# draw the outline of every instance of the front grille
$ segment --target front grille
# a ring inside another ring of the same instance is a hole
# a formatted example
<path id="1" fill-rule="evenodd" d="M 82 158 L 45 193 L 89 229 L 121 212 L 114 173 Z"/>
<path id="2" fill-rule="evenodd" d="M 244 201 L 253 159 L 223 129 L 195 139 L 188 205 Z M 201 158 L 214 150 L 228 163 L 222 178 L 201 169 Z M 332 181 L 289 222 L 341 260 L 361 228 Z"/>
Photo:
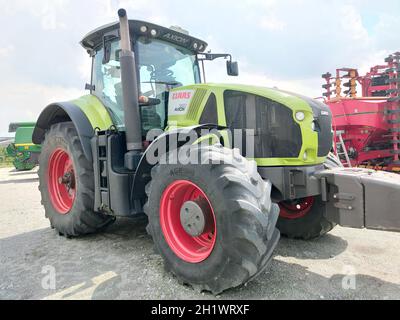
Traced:
<path id="1" fill-rule="evenodd" d="M 323 157 L 329 154 L 329 153 L 332 148 L 333 140 L 333 136 L 331 124 L 332 119 L 331 114 L 327 115 L 321 115 L 315 120 L 317 124 L 318 136 L 318 157 Z"/>
<path id="2" fill-rule="evenodd" d="M 254 130 L 255 135 L 254 140 L 254 154 L 249 148 L 246 138 L 245 132 L 242 133 L 241 141 L 242 149 L 241 147 L 242 154 L 248 157 L 261 158 L 297 158 L 300 153 L 302 145 L 302 140 L 301 127 L 293 120 L 293 113 L 291 109 L 281 104 L 267 98 L 242 92 L 227 90 L 224 94 L 225 107 L 227 126 L 231 129 L 249 129 Z M 233 141 L 234 147 L 238 145 Z"/>

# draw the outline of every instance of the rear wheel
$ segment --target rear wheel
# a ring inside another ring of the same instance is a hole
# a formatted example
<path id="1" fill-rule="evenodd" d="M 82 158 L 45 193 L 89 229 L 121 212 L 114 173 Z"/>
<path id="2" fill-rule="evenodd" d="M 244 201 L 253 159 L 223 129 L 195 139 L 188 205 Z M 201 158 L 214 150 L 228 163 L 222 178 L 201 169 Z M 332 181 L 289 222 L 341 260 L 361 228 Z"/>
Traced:
<path id="1" fill-rule="evenodd" d="M 190 284 L 197 289 L 211 291 L 215 294 L 247 282 L 265 269 L 279 238 L 279 232 L 275 227 L 279 210 L 270 200 L 271 184 L 262 180 L 258 173 L 255 162 L 250 162 L 238 154 L 232 156 L 232 150 L 217 146 L 209 147 L 194 147 L 192 151 L 201 153 L 202 159 L 223 159 L 223 163 L 190 165 L 174 164 L 159 164 L 152 169 L 152 181 L 146 186 L 148 201 L 144 207 L 149 219 L 148 231 L 154 241 L 156 249 L 163 257 L 166 269 L 174 273 L 181 282 Z"/>
<path id="2" fill-rule="evenodd" d="M 46 216 L 50 221 L 51 225 L 62 234 L 68 236 L 76 236 L 95 232 L 111 222 L 114 218 L 93 211 L 94 203 L 94 190 L 93 167 L 84 155 L 80 140 L 72 122 L 65 122 L 53 125 L 47 133 L 44 141 L 42 145 L 42 151 L 39 158 L 39 187 Z"/>
<path id="3" fill-rule="evenodd" d="M 336 224 L 327 220 L 324 214 L 326 203 L 322 201 L 321 196 L 311 196 L 305 198 L 279 202 L 280 211 L 280 215 L 277 226 L 281 233 L 283 235 L 287 237 L 307 240 L 323 236 L 334 228 Z M 329 154 L 324 164 L 325 168 L 330 169 L 338 167 L 342 167 L 340 160 L 332 154 Z"/>

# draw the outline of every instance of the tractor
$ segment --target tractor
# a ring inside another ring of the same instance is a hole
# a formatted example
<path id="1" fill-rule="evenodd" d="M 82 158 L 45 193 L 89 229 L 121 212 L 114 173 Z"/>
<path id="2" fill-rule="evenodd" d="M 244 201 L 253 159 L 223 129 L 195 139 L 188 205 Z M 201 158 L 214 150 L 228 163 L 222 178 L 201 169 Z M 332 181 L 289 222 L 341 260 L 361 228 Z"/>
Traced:
<path id="1" fill-rule="evenodd" d="M 215 294 L 246 283 L 264 271 L 270 261 L 281 234 L 290 238 L 312 239 L 326 234 L 337 224 L 361 228 L 400 229 L 396 210 L 400 205 L 399 178 L 388 173 L 384 177 L 371 170 L 342 168 L 340 161 L 330 154 L 333 139 L 330 110 L 325 104 L 293 93 L 253 86 L 205 83 L 204 62 L 225 57 L 228 76 L 238 76 L 238 65 L 230 55 L 205 52 L 207 44 L 179 27 L 166 28 L 147 22 L 128 19 L 125 9 L 119 9 L 119 21 L 96 29 L 84 37 L 81 44 L 92 59 L 92 82 L 86 85 L 89 94 L 72 101 L 50 104 L 39 114 L 32 140 L 43 147 L 39 160 L 39 188 L 46 216 L 61 236 L 74 237 L 102 230 L 118 217 L 133 217 L 145 213 L 148 219 L 147 230 L 154 242 L 155 250 L 162 256 L 166 269 L 172 272 L 181 282 Z"/>
<path id="2" fill-rule="evenodd" d="M 14 166 L 17 171 L 26 171 L 31 170 L 38 165 L 38 158 L 40 153 L 41 147 L 40 145 L 36 145 L 32 143 L 32 133 L 35 127 L 35 123 L 31 122 L 20 122 L 16 123 L 10 123 L 9 128 L 9 132 L 11 133 L 15 132 L 15 138 L 14 143 L 9 144 L 6 149 L 6 153 L 8 157 L 12 157 Z"/>

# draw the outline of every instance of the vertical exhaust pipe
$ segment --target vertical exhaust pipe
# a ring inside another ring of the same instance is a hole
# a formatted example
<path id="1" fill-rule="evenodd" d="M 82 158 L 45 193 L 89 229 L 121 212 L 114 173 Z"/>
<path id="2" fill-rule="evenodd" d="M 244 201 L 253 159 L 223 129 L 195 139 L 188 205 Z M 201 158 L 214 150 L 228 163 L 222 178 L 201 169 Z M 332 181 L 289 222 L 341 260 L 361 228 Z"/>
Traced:
<path id="1" fill-rule="evenodd" d="M 120 46 L 121 50 L 120 57 L 120 63 L 122 86 L 124 117 L 126 136 L 126 142 L 127 152 L 124 159 L 125 167 L 131 170 L 135 170 L 137 167 L 141 157 L 142 149 L 142 130 L 138 97 L 138 86 L 135 59 L 131 46 L 131 41 L 130 37 L 129 24 L 126 11 L 125 9 L 119 9 L 118 12 L 120 27 Z"/>

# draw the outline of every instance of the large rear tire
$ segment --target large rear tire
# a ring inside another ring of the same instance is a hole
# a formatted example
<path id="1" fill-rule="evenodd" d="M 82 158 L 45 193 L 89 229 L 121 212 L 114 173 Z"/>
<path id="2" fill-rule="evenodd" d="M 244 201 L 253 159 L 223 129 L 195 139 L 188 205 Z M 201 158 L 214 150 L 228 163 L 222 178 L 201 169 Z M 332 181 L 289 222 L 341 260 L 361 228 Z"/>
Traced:
<path id="1" fill-rule="evenodd" d="M 280 215 L 278 221 L 277 226 L 283 236 L 290 238 L 308 240 L 320 237 L 331 231 L 336 225 L 334 222 L 327 220 L 324 214 L 326 203 L 322 201 L 321 196 L 312 196 L 301 199 L 296 199 L 292 201 L 286 201 L 279 203 L 280 209 Z M 338 158 L 330 152 L 324 164 L 325 168 L 331 169 L 343 166 Z"/>
<path id="2" fill-rule="evenodd" d="M 85 157 L 78 134 L 72 122 L 65 122 L 52 125 L 50 129 L 46 134 L 45 139 L 42 145 L 42 151 L 39 157 L 39 188 L 41 195 L 46 217 L 50 220 L 51 226 L 55 228 L 60 234 L 67 236 L 77 236 L 95 232 L 112 222 L 115 218 L 93 211 L 94 205 L 94 179 L 93 166 Z"/>
<path id="3" fill-rule="evenodd" d="M 174 273 L 181 282 L 192 285 L 195 289 L 211 291 L 216 294 L 230 288 L 236 287 L 249 281 L 264 270 L 271 258 L 273 250 L 279 239 L 279 232 L 275 227 L 279 210 L 277 205 L 272 203 L 270 198 L 271 184 L 262 180 L 257 171 L 256 162 L 246 160 L 238 152 L 233 156 L 232 150 L 219 146 L 194 146 L 190 152 L 201 153 L 201 159 L 219 159 L 223 162 L 219 164 L 157 164 L 152 171 L 152 179 L 146 187 L 148 199 L 144 209 L 149 219 L 148 231 L 154 241 L 156 249 L 164 259 L 166 269 Z M 183 208 L 189 203 L 194 203 L 202 207 L 202 219 L 205 223 L 200 231 L 193 235 L 186 227 L 181 217 Z"/>

